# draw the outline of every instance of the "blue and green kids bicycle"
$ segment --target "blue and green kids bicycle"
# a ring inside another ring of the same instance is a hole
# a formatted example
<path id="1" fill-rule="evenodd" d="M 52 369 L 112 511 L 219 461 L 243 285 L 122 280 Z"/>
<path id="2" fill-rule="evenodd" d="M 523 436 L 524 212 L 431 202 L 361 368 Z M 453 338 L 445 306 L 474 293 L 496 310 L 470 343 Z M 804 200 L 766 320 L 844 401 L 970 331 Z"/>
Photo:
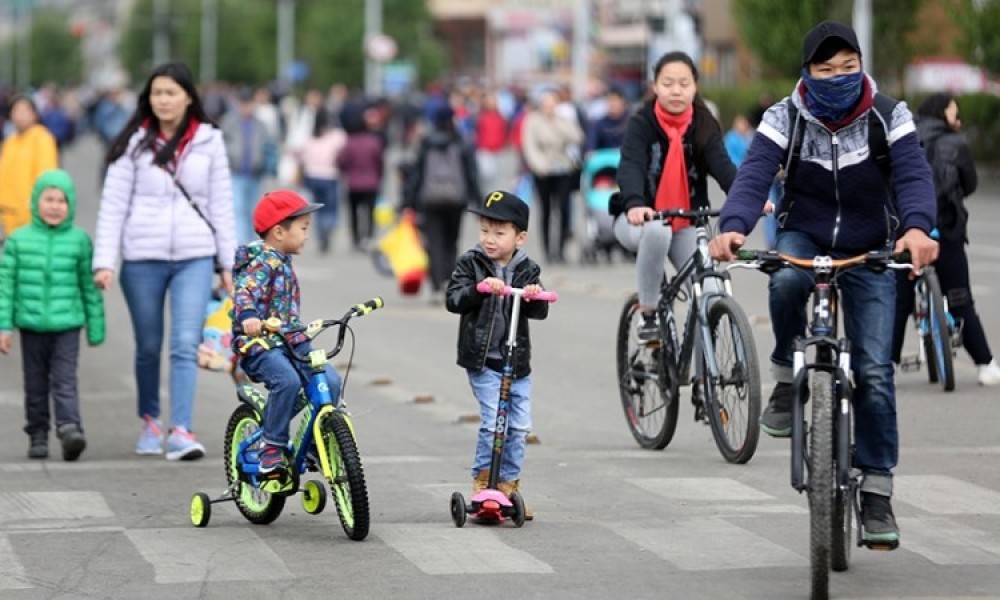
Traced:
<path id="1" fill-rule="evenodd" d="M 291 359 L 308 364 L 312 373 L 297 402 L 295 412 L 302 413 L 297 430 L 287 449 L 290 468 L 275 477 L 273 473 L 260 475 L 258 453 L 262 445 L 262 424 L 266 397 L 249 382 L 237 388 L 239 403 L 229 419 L 224 440 L 224 460 L 228 488 L 217 498 L 213 499 L 201 492 L 194 494 L 190 506 L 191 523 L 197 527 L 206 527 L 211 517 L 211 504 L 232 500 L 240 512 L 251 523 L 263 525 L 273 522 L 283 510 L 287 497 L 301 491 L 303 509 L 309 514 L 319 514 L 326 506 L 326 489 L 321 481 L 312 479 L 301 482 L 299 477 L 307 472 L 319 472 L 330 486 L 342 527 L 349 538 L 358 541 L 363 540 L 369 532 L 370 519 L 366 484 L 353 426 L 343 395 L 353 358 L 354 334 L 348 323 L 353 317 L 363 316 L 384 305 L 381 297 L 355 305 L 341 319 L 312 321 L 306 327 L 284 328 L 276 318 L 265 321 L 268 344 L 283 349 Z M 302 356 L 284 342 L 286 334 L 303 331 L 311 341 L 331 327 L 339 328 L 336 343 L 332 351 L 317 348 Z M 327 362 L 342 351 L 347 332 L 351 332 L 351 357 L 345 370 L 340 398 L 332 398 L 326 373 Z"/>

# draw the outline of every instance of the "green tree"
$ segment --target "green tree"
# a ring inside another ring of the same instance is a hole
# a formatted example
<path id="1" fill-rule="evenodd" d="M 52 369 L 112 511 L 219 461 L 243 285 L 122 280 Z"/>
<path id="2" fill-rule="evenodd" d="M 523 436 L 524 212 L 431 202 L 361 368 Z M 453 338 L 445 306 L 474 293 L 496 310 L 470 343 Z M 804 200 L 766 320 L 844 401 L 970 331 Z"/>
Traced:
<path id="1" fill-rule="evenodd" d="M 364 81 L 364 0 L 298 0 L 295 13 L 295 57 L 310 66 L 310 76 L 306 84 L 323 87 L 333 82 L 343 82 L 358 88 Z M 218 0 L 217 75 L 219 79 L 240 83 L 257 83 L 273 80 L 276 75 L 277 6 L 273 0 Z M 425 3 L 411 0 L 384 0 L 384 32 L 396 40 L 399 48 L 398 59 L 408 60 L 417 65 L 424 80 L 437 76 L 444 67 L 444 53 L 439 43 L 430 36 L 430 16 Z M 152 42 L 154 33 L 153 0 L 139 0 L 135 4 L 118 49 L 125 65 L 137 80 L 141 82 L 152 66 Z M 198 77 L 201 36 L 201 0 L 170 0 L 171 16 L 169 26 L 173 58 L 186 62 Z"/>
<path id="2" fill-rule="evenodd" d="M 38 10 L 32 14 L 32 25 L 30 35 L 30 51 L 31 85 L 38 85 L 49 80 L 61 85 L 77 83 L 83 79 L 83 58 L 80 40 L 72 34 L 70 17 L 66 12 L 51 10 Z M 0 51 L 4 57 L 20 54 L 21 49 L 17 40 L 12 39 L 5 43 Z M 20 55 L 14 63 L 15 71 L 20 67 Z"/>
<path id="3" fill-rule="evenodd" d="M 993 73 L 1000 73 L 1000 12 L 1000 0 L 950 0 L 949 12 L 963 33 L 957 41 L 958 49 L 970 63 L 981 65 Z"/>

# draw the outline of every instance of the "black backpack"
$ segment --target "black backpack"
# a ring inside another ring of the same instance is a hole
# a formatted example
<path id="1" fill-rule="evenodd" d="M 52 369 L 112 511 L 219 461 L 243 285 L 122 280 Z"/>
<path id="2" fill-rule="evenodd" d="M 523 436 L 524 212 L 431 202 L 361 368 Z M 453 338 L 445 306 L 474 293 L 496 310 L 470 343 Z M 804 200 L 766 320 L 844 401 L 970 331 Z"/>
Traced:
<path id="1" fill-rule="evenodd" d="M 892 114 L 899 101 L 877 92 L 874 98 L 874 105 L 868 116 L 868 142 L 870 150 L 892 197 L 893 193 L 890 183 L 891 177 L 891 161 L 886 133 L 891 125 Z M 783 158 L 784 180 L 786 182 L 793 177 L 799 162 L 804 131 L 804 122 L 791 98 L 786 98 L 786 103 L 789 121 L 792 127 L 789 145 Z M 781 214 L 786 215 L 791 210 L 791 205 L 782 206 Z"/>
<path id="2" fill-rule="evenodd" d="M 428 146 L 425 158 L 420 197 L 423 206 L 428 207 L 451 206 L 463 206 L 468 200 L 468 188 L 466 183 L 463 159 L 463 149 L 461 143 L 457 141 L 453 141 L 443 147 L 437 146 Z"/>

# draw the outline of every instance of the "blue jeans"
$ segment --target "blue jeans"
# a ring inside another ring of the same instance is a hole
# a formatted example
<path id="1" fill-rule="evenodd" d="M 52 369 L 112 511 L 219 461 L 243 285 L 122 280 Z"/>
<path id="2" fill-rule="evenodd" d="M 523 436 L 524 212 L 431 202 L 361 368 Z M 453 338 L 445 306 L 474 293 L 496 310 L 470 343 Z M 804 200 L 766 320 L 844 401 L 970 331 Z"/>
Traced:
<path id="1" fill-rule="evenodd" d="M 207 257 L 182 261 L 125 261 L 121 270 L 120 281 L 131 318 L 136 347 L 135 372 L 138 395 L 138 416 L 160 417 L 160 401 L 159 396 L 161 355 L 164 333 L 164 306 L 169 291 L 170 323 L 170 356 L 169 389 L 171 407 L 171 425 L 192 429 L 192 412 L 196 386 L 197 362 L 197 349 L 202 340 L 203 326 L 213 283 L 214 257 Z"/>
<path id="2" fill-rule="evenodd" d="M 841 317 L 846 335 L 852 342 L 852 369 L 856 386 L 854 398 L 856 451 L 855 465 L 865 473 L 889 475 L 898 458 L 898 439 L 893 368 L 891 361 L 891 345 L 894 324 L 896 288 L 894 272 L 875 273 L 863 268 L 856 268 L 837 277 L 841 292 Z M 812 273 L 794 269 L 783 269 L 772 275 L 769 282 L 771 319 L 776 345 L 771 357 L 773 374 L 778 382 L 792 382 L 792 344 L 795 338 L 806 334 L 806 308 L 813 282 Z M 778 252 L 798 257 L 811 257 L 826 252 L 802 232 L 778 230 L 775 246 Z"/>
<path id="3" fill-rule="evenodd" d="M 250 175 L 233 173 L 231 177 L 234 208 L 234 217 L 238 244 L 246 244 L 258 238 L 253 229 L 253 213 L 260 196 L 260 178 Z"/>
<path id="4" fill-rule="evenodd" d="M 336 229 L 339 219 L 339 188 L 337 179 L 325 179 L 309 177 L 305 177 L 302 182 L 312 195 L 315 202 L 324 205 L 317 213 L 317 230 L 321 240 L 328 240 L 330 233 Z"/>
<path id="5" fill-rule="evenodd" d="M 251 378 L 264 384 L 270 393 L 263 416 L 264 420 L 262 433 L 265 443 L 285 447 L 289 441 L 289 424 L 293 416 L 296 400 L 300 391 L 308 382 L 313 373 L 307 364 L 290 359 L 281 348 L 277 348 L 242 359 L 241 366 Z M 327 364 L 326 371 L 331 395 L 338 405 L 342 382 L 340 375 Z M 308 354 L 311 345 L 304 342 L 294 349 L 300 354 Z"/>
<path id="6" fill-rule="evenodd" d="M 513 380 L 510 390 L 507 434 L 500 468 L 499 481 L 513 481 L 518 479 L 524 460 L 524 453 L 527 434 L 531 429 L 531 404 L 530 400 L 531 382 L 529 376 Z M 468 370 L 470 384 L 480 405 L 480 424 L 475 458 L 471 471 L 472 476 L 476 477 L 480 471 L 489 469 L 491 463 L 492 451 L 502 376 L 499 372 L 487 368 L 480 371 Z"/>

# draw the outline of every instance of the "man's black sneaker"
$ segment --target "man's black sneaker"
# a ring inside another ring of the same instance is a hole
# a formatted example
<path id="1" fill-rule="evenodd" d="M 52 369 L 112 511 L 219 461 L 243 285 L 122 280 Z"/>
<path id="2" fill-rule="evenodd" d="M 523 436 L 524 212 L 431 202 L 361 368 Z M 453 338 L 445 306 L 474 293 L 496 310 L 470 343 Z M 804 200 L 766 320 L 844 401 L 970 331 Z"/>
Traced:
<path id="1" fill-rule="evenodd" d="M 777 383 L 772 391 L 768 405 L 761 415 L 759 421 L 761 430 L 773 437 L 790 437 L 792 428 L 792 417 L 791 413 L 792 405 L 795 395 L 793 385 L 789 383 Z"/>
<path id="2" fill-rule="evenodd" d="M 638 328 L 637 333 L 638 339 L 643 342 L 654 342 L 659 340 L 660 336 L 660 332 L 655 313 L 642 314 L 642 319 Z"/>
<path id="3" fill-rule="evenodd" d="M 898 544 L 899 538 L 899 530 L 894 517 L 889 496 L 867 492 L 861 492 L 861 506 L 862 538 L 864 542 L 869 544 L 886 545 L 891 549 L 895 548 Z"/>
<path id="4" fill-rule="evenodd" d="M 29 458 L 38 459 L 48 458 L 49 453 L 48 444 L 48 431 L 37 431 L 30 434 L 30 443 L 27 455 Z"/>
<path id="5" fill-rule="evenodd" d="M 58 427 L 57 434 L 61 442 L 63 459 L 66 461 L 73 461 L 77 460 L 84 450 L 86 446 L 86 442 L 85 437 L 79 425 L 75 423 L 66 423 Z"/>

